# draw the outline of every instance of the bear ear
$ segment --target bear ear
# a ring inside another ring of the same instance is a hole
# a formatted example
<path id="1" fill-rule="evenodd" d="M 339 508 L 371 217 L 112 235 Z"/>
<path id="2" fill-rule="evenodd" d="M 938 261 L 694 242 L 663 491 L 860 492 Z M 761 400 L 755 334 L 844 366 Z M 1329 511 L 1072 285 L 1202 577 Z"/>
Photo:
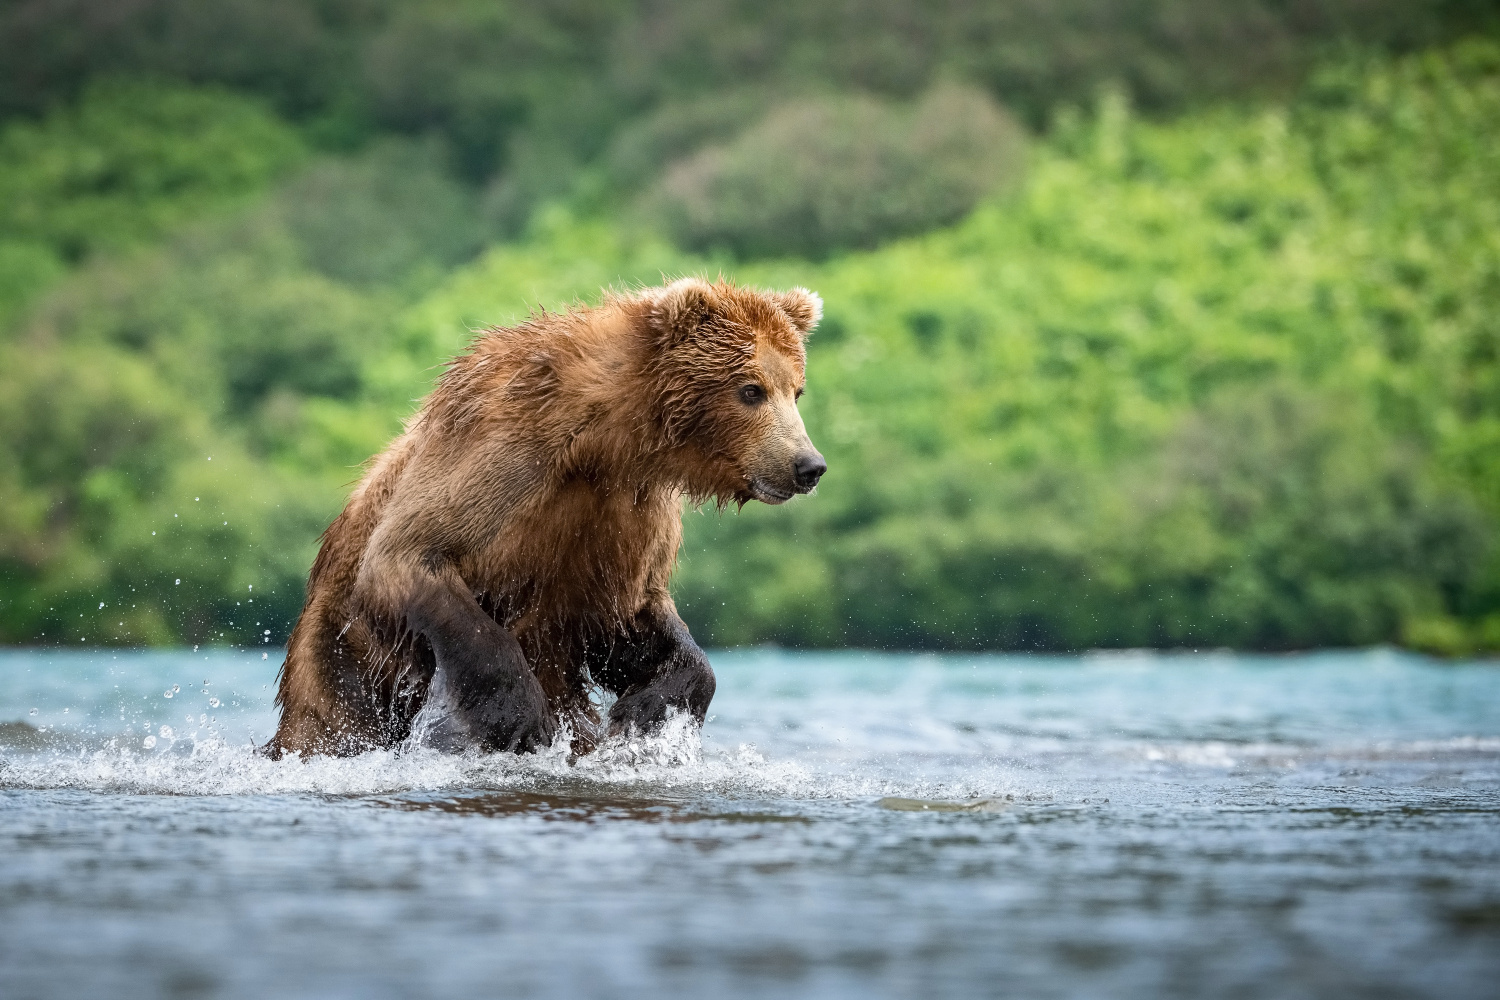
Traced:
<path id="1" fill-rule="evenodd" d="M 649 319 L 654 330 L 668 343 L 675 343 L 688 337 L 706 321 L 713 311 L 713 289 L 707 282 L 698 278 L 683 278 L 657 290 L 651 300 Z"/>
<path id="2" fill-rule="evenodd" d="M 821 296 L 805 288 L 799 287 L 790 290 L 773 294 L 773 299 L 781 310 L 787 315 L 802 337 L 807 337 L 822 318 L 823 306 Z"/>

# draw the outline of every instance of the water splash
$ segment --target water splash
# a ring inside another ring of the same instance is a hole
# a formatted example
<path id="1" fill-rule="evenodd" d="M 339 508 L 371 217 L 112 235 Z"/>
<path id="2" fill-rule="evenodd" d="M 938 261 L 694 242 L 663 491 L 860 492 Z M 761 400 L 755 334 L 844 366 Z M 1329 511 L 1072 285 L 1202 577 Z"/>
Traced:
<path id="1" fill-rule="evenodd" d="M 300 793 L 344 796 L 444 790 L 518 790 L 565 785 L 613 790 L 707 792 L 737 796 L 815 796 L 814 780 L 806 768 L 790 762 L 769 762 L 751 746 L 705 753 L 699 728 L 686 718 L 672 719 L 660 734 L 608 739 L 594 752 L 578 759 L 571 756 L 567 734 L 561 734 L 551 747 L 535 754 L 489 753 L 446 754 L 417 744 L 345 758 L 324 757 L 267 759 L 250 743 L 233 744 L 218 736 L 178 735 L 167 725 L 142 738 L 119 735 L 102 740 L 60 735 L 41 748 L 0 748 L 0 787 L 33 789 L 62 788 L 105 792 L 183 795 L 266 795 Z"/>

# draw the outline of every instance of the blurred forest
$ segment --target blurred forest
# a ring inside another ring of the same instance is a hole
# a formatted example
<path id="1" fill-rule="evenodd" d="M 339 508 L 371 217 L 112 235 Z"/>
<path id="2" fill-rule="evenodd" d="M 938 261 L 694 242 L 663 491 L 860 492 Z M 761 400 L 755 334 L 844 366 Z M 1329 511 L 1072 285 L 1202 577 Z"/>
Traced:
<path id="1" fill-rule="evenodd" d="M 70 644 L 280 643 L 295 619 L 317 538 L 360 473 L 476 329 L 682 273 L 820 290 L 828 315 L 811 342 L 805 418 L 832 469 L 815 498 L 733 514 L 693 511 L 674 588 L 682 612 L 703 644 L 1040 649 L 1134 646 L 1281 649 L 1392 642 L 1448 655 L 1500 649 L 1500 5 L 1474 0 L 877 0 L 826 4 L 591 0 L 3 0 L 0 4 L 0 642 Z"/>

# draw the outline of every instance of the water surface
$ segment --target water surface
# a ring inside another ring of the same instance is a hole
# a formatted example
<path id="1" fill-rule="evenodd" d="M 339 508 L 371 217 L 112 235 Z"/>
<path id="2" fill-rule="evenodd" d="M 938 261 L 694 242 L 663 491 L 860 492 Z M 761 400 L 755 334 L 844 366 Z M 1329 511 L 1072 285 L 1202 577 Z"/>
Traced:
<path id="1" fill-rule="evenodd" d="M 249 747 L 270 735 L 276 653 L 0 653 L 0 977 L 6 997 L 664 997 L 1492 997 L 1500 977 L 1500 666 L 1433 663 L 1384 651 L 1275 658 L 1133 654 L 1056 657 L 887 656 L 760 651 L 712 655 L 720 683 L 707 727 L 608 746 L 587 758 L 376 753 L 352 760 L 263 761 Z"/>

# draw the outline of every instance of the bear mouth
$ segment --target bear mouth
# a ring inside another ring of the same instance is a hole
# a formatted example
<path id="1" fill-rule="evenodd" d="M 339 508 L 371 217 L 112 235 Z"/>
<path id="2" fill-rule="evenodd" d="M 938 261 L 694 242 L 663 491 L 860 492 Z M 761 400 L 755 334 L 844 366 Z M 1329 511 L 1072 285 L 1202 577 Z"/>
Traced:
<path id="1" fill-rule="evenodd" d="M 795 495 L 794 491 L 776 488 L 764 480 L 757 478 L 750 481 L 750 492 L 754 498 L 771 505 L 779 505 L 789 500 Z"/>

